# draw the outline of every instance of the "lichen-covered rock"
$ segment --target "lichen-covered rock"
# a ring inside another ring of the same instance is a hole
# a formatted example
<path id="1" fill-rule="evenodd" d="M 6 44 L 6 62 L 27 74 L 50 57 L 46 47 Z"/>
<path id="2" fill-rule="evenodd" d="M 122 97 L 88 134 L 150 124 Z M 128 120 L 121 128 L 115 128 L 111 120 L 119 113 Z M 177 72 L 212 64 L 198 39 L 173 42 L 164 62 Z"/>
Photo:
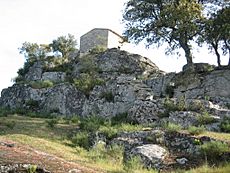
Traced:
<path id="1" fill-rule="evenodd" d="M 56 113 L 66 115 L 72 114 L 76 114 L 81 115 L 82 111 L 82 107 L 85 100 L 85 96 L 73 86 L 71 84 L 67 84 L 63 84 L 55 85 L 54 87 L 39 89 L 35 89 L 25 84 L 15 85 L 12 87 L 7 88 L 9 89 L 4 89 L 2 92 L 2 97 L 0 98 L 0 102 L 1 106 L 6 107 L 8 107 L 12 109 L 20 108 L 21 109 L 30 109 L 31 103 L 36 107 L 36 111 L 38 112 L 51 113 Z"/>
<path id="2" fill-rule="evenodd" d="M 159 120 L 159 115 L 163 113 L 165 110 L 163 104 L 163 99 L 159 99 L 155 100 L 137 100 L 135 101 L 133 106 L 129 109 L 128 113 L 131 120 L 132 119 L 134 121 L 139 123 L 140 124 L 150 124 L 156 121 L 157 120 Z"/>
<path id="3" fill-rule="evenodd" d="M 187 155 L 187 154 L 195 156 L 200 154 L 199 146 L 197 145 L 196 140 L 200 141 L 200 140 L 194 137 L 192 137 L 186 134 L 176 133 L 165 133 L 165 145 L 170 151 L 171 152 L 181 153 Z"/>
<path id="4" fill-rule="evenodd" d="M 136 54 L 131 54 L 125 51 L 121 51 L 118 49 L 113 48 L 115 49 L 110 49 L 106 51 L 99 56 L 97 58 L 96 62 L 103 73 L 104 72 L 116 72 L 128 74 L 142 74 L 147 76 L 153 73 L 160 73 L 160 71 L 158 67 L 152 62 L 147 58 Z"/>
<path id="5" fill-rule="evenodd" d="M 180 84 L 176 87 L 174 96 L 178 98 L 182 96 L 185 96 L 188 100 L 189 98 L 193 99 L 197 98 L 214 97 L 220 97 L 229 98 L 230 96 L 230 70 L 226 69 L 228 70 L 217 70 L 213 71 L 208 74 L 195 74 L 194 77 L 189 80 L 190 76 L 191 78 L 193 76 L 189 75 L 182 76 Z M 179 80 L 179 78 L 176 79 Z"/>
<path id="6" fill-rule="evenodd" d="M 85 103 L 83 107 L 83 115 L 87 116 L 88 115 L 100 115 L 104 117 L 110 117 L 115 116 L 119 114 L 126 113 L 128 113 L 131 108 L 135 105 L 136 100 L 152 100 L 153 98 L 153 94 L 150 88 L 146 85 L 140 80 L 137 80 L 134 76 L 130 75 L 122 75 L 107 81 L 105 85 L 100 86 L 96 86 L 92 92 L 91 93 L 89 98 Z M 145 107 L 139 108 L 141 107 L 137 108 L 141 111 L 144 111 Z M 106 97 L 110 94 L 110 98 Z M 135 118 L 132 119 L 135 121 Z"/>
<path id="7" fill-rule="evenodd" d="M 167 150 L 160 146 L 155 144 L 148 144 L 144 145 L 138 146 L 132 149 L 130 153 L 131 156 L 129 157 L 138 156 L 139 156 L 146 167 L 160 169 L 165 158 L 168 154 Z"/>
<path id="8" fill-rule="evenodd" d="M 64 72 L 44 72 L 42 75 L 41 80 L 45 81 L 46 80 L 56 83 L 64 82 L 66 77 L 66 73 Z"/>
<path id="9" fill-rule="evenodd" d="M 170 112 L 169 114 L 168 121 L 172 123 L 181 125 L 184 128 L 188 128 L 189 126 L 193 126 L 198 125 L 198 118 L 199 114 L 195 112 L 187 111 L 176 111 L 174 112 Z"/>
<path id="10" fill-rule="evenodd" d="M 175 84 L 172 80 L 175 76 L 177 74 L 173 73 L 169 73 L 167 74 L 160 74 L 157 76 L 151 78 L 146 81 L 146 83 L 152 90 L 155 96 L 160 97 L 165 96 L 170 94 L 172 95 L 175 93 L 169 93 L 167 92 L 172 92 L 174 91 L 169 91 L 170 86 L 173 90 L 173 88 Z"/>
<path id="11" fill-rule="evenodd" d="M 25 76 L 25 80 L 28 81 L 34 81 L 41 80 L 42 74 L 43 63 L 40 61 L 35 62 L 31 67 L 30 67 L 28 72 Z"/>

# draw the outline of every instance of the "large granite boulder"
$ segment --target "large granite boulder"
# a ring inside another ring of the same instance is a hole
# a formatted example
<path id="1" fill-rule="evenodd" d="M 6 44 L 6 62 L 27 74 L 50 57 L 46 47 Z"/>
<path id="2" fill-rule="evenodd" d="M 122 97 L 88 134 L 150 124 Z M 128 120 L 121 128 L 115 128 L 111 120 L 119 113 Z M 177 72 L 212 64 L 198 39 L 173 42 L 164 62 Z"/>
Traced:
<path id="1" fill-rule="evenodd" d="M 44 72 L 42 75 L 41 80 L 46 81 L 46 80 L 56 83 L 65 82 L 66 74 L 65 72 Z"/>
<path id="2" fill-rule="evenodd" d="M 187 78 L 180 78 L 182 79 L 176 78 L 180 80 L 185 82 L 180 82 L 180 84 L 176 87 L 174 97 L 180 98 L 178 97 L 184 96 L 188 99 L 211 97 L 220 97 L 229 98 L 230 96 L 230 70 L 226 69 L 222 70 L 217 70 L 210 72 L 207 74 L 195 74 L 192 76 L 191 75 L 183 76 Z"/>
<path id="3" fill-rule="evenodd" d="M 167 155 L 169 154 L 166 149 L 158 145 L 154 144 L 148 144 L 140 146 L 139 146 L 132 149 L 130 153 L 131 156 L 129 157 L 139 156 L 146 167 L 160 169 L 162 166 L 162 164 Z"/>
<path id="4" fill-rule="evenodd" d="M 28 81 L 34 81 L 41 80 L 43 69 L 42 71 L 43 67 L 43 63 L 40 61 L 38 61 L 34 63 L 29 69 L 29 70 L 27 74 L 25 74 L 25 80 Z"/>

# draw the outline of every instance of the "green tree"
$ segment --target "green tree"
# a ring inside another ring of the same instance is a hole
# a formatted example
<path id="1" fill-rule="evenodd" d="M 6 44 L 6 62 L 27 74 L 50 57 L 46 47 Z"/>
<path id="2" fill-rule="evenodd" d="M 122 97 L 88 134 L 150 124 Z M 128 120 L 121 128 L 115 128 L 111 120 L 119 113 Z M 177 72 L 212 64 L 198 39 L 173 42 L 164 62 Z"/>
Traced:
<path id="1" fill-rule="evenodd" d="M 69 55 L 69 53 L 76 50 L 76 48 L 77 42 L 73 35 L 69 34 L 67 35 L 69 36 L 61 36 L 54 40 L 52 42 L 50 45 L 52 48 L 54 52 L 59 52 L 61 53 L 63 58 L 67 59 Z"/>
<path id="2" fill-rule="evenodd" d="M 169 53 L 181 47 L 184 51 L 188 66 L 193 64 L 192 55 L 192 47 L 190 42 L 196 37 L 200 30 L 199 23 L 198 21 L 203 18 L 202 13 L 202 9 L 201 5 L 195 0 L 135 0 L 129 0 L 124 10 L 123 19 L 126 24 L 126 29 L 125 34 L 129 39 L 133 40 L 137 43 L 145 39 L 147 46 L 154 44 L 161 46 L 164 42 L 168 43 L 167 53 Z"/>
<path id="3" fill-rule="evenodd" d="M 215 53 L 217 58 L 217 62 L 218 66 L 221 66 L 221 57 L 219 51 L 220 47 L 223 51 L 223 55 L 225 55 L 228 53 L 230 53 L 230 47 L 229 43 L 230 37 L 230 17 L 229 19 L 230 13 L 230 8 L 228 7 L 227 7 L 220 9 L 217 13 L 213 13 L 208 19 L 204 20 L 203 27 L 203 29 L 198 40 L 199 44 L 203 43 L 205 42 L 208 46 L 209 44 L 209 49 Z M 230 63 L 230 57 L 229 59 L 229 65 Z"/>
<path id="4" fill-rule="evenodd" d="M 43 45 L 39 45 L 36 43 L 25 42 L 23 43 L 21 48 L 19 48 L 19 53 L 24 55 L 24 56 L 28 62 L 33 62 L 37 60 L 40 60 L 46 56 L 46 53 L 48 53 L 50 49 L 48 49 L 50 48 Z"/>

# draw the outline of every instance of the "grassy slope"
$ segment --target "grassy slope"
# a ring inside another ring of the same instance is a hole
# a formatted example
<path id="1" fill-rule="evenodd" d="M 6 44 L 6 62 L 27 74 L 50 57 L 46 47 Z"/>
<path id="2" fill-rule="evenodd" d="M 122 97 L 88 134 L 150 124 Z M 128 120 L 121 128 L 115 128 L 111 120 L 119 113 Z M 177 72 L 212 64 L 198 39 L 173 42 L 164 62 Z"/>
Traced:
<path id="1" fill-rule="evenodd" d="M 71 141 L 68 140 L 68 137 L 72 131 L 73 131 L 77 128 L 77 124 L 67 124 L 61 123 L 57 124 L 54 128 L 48 128 L 47 126 L 46 119 L 25 117 L 19 116 L 13 115 L 15 116 L 0 117 L 0 140 L 12 140 L 20 143 L 24 145 L 27 145 L 41 151 L 58 156 L 68 161 L 73 161 L 92 168 L 99 169 L 112 173 L 124 173 L 128 170 L 124 170 L 121 163 L 117 163 L 112 161 L 108 161 L 108 162 L 104 160 L 98 161 L 96 163 L 89 159 L 87 152 L 81 148 L 71 146 Z M 219 168 L 212 168 L 205 166 L 192 170 L 186 172 L 188 173 L 206 173 L 204 172 L 213 173 L 219 173 L 230 172 L 230 165 L 226 165 Z M 228 141 L 230 142 L 230 134 L 205 132 L 204 136 L 205 135 L 216 138 Z M 140 172 L 153 172 L 155 171 L 142 171 Z M 137 173 L 141 171 L 135 171 L 131 171 Z M 183 171 L 176 171 L 179 172 L 185 172 Z"/>

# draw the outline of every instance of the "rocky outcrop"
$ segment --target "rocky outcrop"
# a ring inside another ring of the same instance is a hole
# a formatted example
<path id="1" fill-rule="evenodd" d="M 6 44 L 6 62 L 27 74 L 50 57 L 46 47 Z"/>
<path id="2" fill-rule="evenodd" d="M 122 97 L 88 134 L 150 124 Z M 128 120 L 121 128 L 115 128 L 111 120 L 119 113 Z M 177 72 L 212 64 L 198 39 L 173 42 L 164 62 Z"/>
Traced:
<path id="1" fill-rule="evenodd" d="M 34 81 L 41 80 L 42 74 L 43 63 L 41 61 L 37 61 L 39 62 L 36 62 L 30 67 L 28 72 L 26 73 L 25 78 L 26 81 Z"/>
<path id="2" fill-rule="evenodd" d="M 33 111 L 47 113 L 56 113 L 66 115 L 73 114 L 77 114 L 81 115 L 82 109 L 83 104 L 85 100 L 85 95 L 80 92 L 71 84 L 58 84 L 53 87 L 40 89 L 35 89 L 25 84 L 16 84 L 11 87 L 2 91 L 2 98 L 0 103 L 6 107 L 13 109 L 19 109 L 17 108 Z"/>
<path id="3" fill-rule="evenodd" d="M 83 116 L 94 115 L 99 115 L 105 117 L 115 116 L 122 113 L 127 113 L 131 108 L 135 109 L 136 101 L 139 100 L 148 100 L 154 97 L 154 93 L 140 78 L 144 78 L 155 75 L 163 74 L 156 65 L 146 58 L 141 56 L 116 49 L 110 49 L 102 53 L 96 54 L 89 54 L 74 60 L 67 65 L 66 71 L 55 71 L 55 69 L 61 69 L 54 66 L 49 70 L 46 62 L 36 62 L 30 67 L 28 72 L 25 76 L 25 80 L 24 84 L 16 84 L 2 91 L 2 95 L 0 99 L 1 106 L 12 108 L 23 108 L 31 109 L 31 103 L 37 108 L 32 111 L 41 112 L 54 113 L 66 115 L 75 114 Z M 82 74 L 87 74 L 96 78 L 100 79 L 102 84 L 97 84 L 85 95 L 83 87 L 87 87 L 91 85 L 90 80 L 85 84 L 79 83 L 80 87 L 76 87 L 71 81 L 78 79 Z M 39 82 L 48 81 L 53 83 L 53 85 L 39 88 L 31 86 L 31 81 Z M 68 71 L 68 77 L 66 74 Z"/>
<path id="4" fill-rule="evenodd" d="M 230 96 L 230 70 L 229 70 L 223 69 L 225 70 L 219 70 L 213 71 L 207 74 L 196 74 L 192 76 L 189 75 L 187 79 L 177 79 L 180 80 L 180 84 L 176 87 L 174 97 L 178 97 L 178 98 L 183 95 L 187 98 L 195 98 L 216 97 L 220 97 L 229 98 Z M 188 78 L 193 77 L 192 80 Z M 183 76 L 186 77 L 186 76 L 187 75 Z"/>
<path id="5" fill-rule="evenodd" d="M 130 120 L 142 124 L 150 124 L 156 122 L 160 122 L 163 114 L 164 121 L 180 124 L 184 127 L 197 124 L 197 117 L 204 111 L 219 118 L 218 124 L 226 117 L 230 117 L 229 104 L 230 106 L 230 73 L 228 69 L 210 71 L 209 66 L 200 64 L 195 66 L 195 71 L 184 71 L 177 74 L 173 73 L 164 74 L 159 68 L 147 58 L 116 49 L 109 49 L 107 51 L 95 54 L 88 54 L 74 59 L 70 62 L 62 65 L 49 67 L 46 62 L 41 61 L 33 63 L 24 77 L 25 81 L 3 90 L 1 95 L 0 102 L 1 106 L 15 109 L 21 108 L 38 112 L 43 112 L 61 114 L 65 115 L 76 114 L 81 116 L 98 115 L 108 118 L 121 114 L 127 114 Z M 184 108 L 172 108 L 172 106 L 165 104 L 166 96 L 173 97 L 172 100 L 178 100 L 173 104 L 181 104 L 179 100 L 184 98 Z M 41 87 L 32 87 L 35 82 L 40 82 Z M 44 86 L 42 84 L 48 81 L 52 83 Z M 99 79 L 99 83 L 95 82 Z"/>

